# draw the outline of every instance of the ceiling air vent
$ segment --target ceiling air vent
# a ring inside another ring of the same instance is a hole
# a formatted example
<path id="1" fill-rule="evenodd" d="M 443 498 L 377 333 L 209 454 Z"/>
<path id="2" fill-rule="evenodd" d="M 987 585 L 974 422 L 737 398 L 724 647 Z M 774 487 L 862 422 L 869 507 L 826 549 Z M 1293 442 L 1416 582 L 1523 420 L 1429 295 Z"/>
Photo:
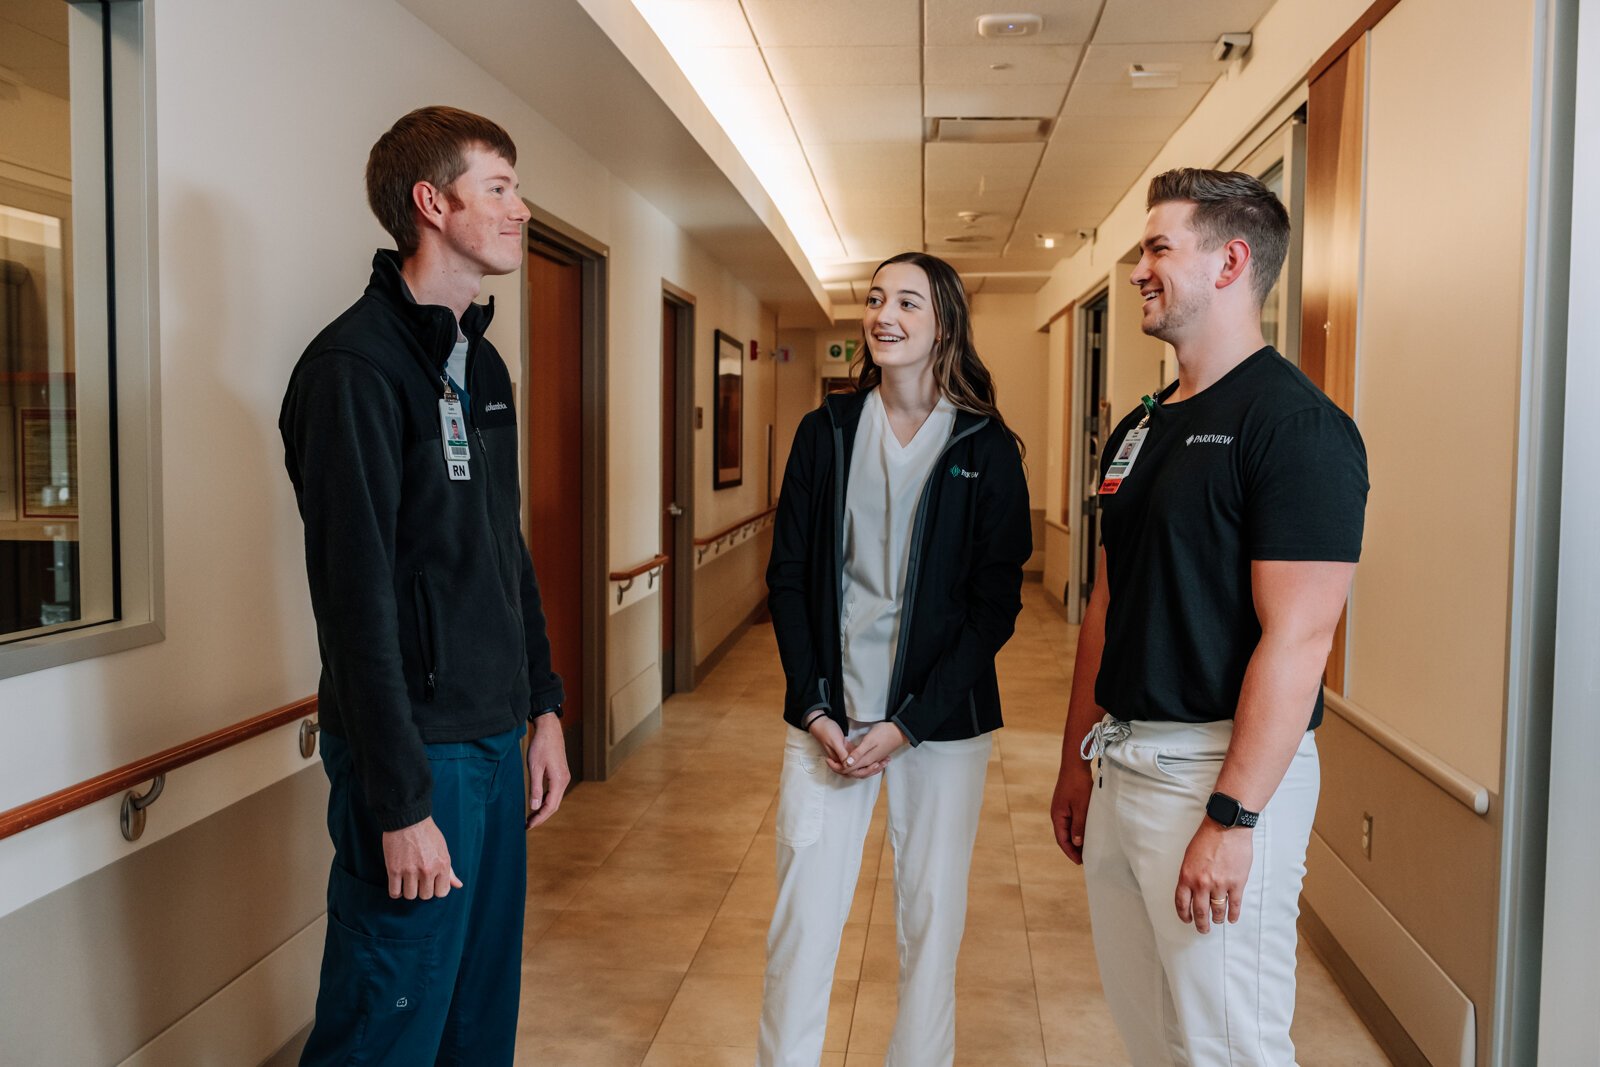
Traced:
<path id="1" fill-rule="evenodd" d="M 952 117 L 941 117 L 928 120 L 927 141 L 939 143 L 978 144 L 1043 142 L 1048 138 L 1052 120 L 1048 118 Z"/>
<path id="2" fill-rule="evenodd" d="M 994 241 L 995 237 L 979 234 L 960 234 L 943 237 L 942 242 L 952 244 L 966 244 L 989 243 Z"/>

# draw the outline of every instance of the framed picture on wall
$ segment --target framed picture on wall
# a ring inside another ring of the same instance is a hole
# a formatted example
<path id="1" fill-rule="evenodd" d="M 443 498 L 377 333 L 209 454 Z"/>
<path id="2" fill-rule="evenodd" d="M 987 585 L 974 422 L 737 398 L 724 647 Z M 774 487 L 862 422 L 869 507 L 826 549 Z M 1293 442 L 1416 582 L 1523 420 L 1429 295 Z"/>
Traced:
<path id="1" fill-rule="evenodd" d="M 721 330 L 715 330 L 713 434 L 714 490 L 742 485 L 742 449 L 744 344 Z"/>

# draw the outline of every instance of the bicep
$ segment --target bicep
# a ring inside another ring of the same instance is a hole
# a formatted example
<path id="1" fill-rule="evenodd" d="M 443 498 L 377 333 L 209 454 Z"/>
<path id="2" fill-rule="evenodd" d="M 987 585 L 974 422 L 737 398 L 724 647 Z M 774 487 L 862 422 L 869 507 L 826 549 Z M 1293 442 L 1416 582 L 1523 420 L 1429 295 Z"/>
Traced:
<path id="1" fill-rule="evenodd" d="M 1291 639 L 1308 640 L 1319 636 L 1330 638 L 1338 623 L 1353 579 L 1355 564 L 1350 562 L 1287 560 L 1252 560 L 1251 565 L 1252 599 L 1264 634 L 1280 635 Z"/>

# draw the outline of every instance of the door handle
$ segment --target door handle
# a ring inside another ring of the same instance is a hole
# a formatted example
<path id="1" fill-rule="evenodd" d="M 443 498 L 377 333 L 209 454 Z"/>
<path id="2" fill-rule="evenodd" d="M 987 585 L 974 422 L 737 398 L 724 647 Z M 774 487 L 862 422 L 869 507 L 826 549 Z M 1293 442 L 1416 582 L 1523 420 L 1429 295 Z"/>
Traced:
<path id="1" fill-rule="evenodd" d="M 684 513 L 684 509 L 674 502 L 668 504 L 667 509 L 667 514 L 674 518 L 681 517 Z"/>

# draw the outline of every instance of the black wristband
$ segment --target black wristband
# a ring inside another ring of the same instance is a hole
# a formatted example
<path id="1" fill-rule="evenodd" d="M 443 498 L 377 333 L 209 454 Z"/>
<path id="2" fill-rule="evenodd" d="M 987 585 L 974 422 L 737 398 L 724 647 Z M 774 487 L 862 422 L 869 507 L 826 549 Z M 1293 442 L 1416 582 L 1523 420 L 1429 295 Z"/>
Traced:
<path id="1" fill-rule="evenodd" d="M 829 709 L 825 707 L 813 709 L 815 713 L 803 721 L 802 729 L 808 732 L 812 725 L 821 718 L 828 717 L 829 713 Z"/>

